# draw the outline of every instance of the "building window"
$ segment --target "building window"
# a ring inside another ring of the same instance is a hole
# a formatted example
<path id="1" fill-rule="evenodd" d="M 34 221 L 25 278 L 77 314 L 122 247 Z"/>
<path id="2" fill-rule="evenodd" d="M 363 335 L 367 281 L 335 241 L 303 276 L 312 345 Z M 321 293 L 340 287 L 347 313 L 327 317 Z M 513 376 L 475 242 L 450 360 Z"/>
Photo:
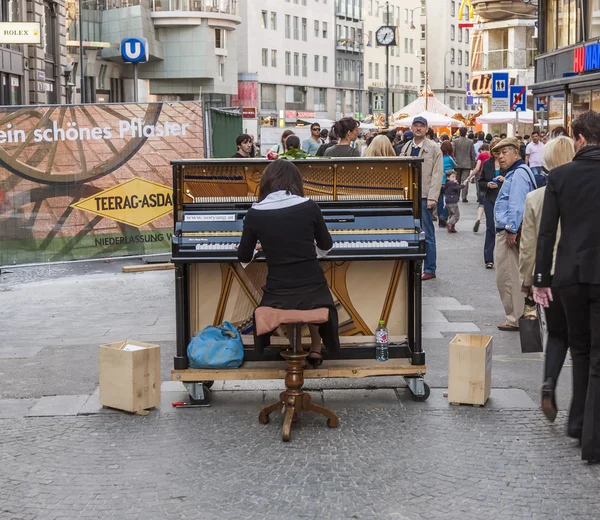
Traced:
<path id="1" fill-rule="evenodd" d="M 327 112 L 327 88 L 314 88 L 314 112 Z"/>
<path id="2" fill-rule="evenodd" d="M 455 29 L 456 29 L 454 25 L 451 25 L 450 30 L 450 37 L 451 41 L 454 41 L 455 39 Z"/>
<path id="3" fill-rule="evenodd" d="M 420 51 L 420 63 L 424 64 L 425 62 L 425 48 L 421 48 Z"/>
<path id="4" fill-rule="evenodd" d="M 277 13 L 275 12 L 271 12 L 271 30 L 277 30 Z"/>
<path id="5" fill-rule="evenodd" d="M 469 65 L 469 52 L 467 51 L 465 51 L 464 55 L 464 59 L 465 65 Z"/>
<path id="6" fill-rule="evenodd" d="M 379 65 L 377 62 L 375 65 L 375 79 L 379 79 Z"/>
<path id="7" fill-rule="evenodd" d="M 581 9 L 580 2 L 575 0 L 547 0 L 545 9 L 541 9 L 542 16 L 546 16 L 544 26 L 546 29 L 545 41 L 543 47 L 548 51 L 574 44 L 583 41 L 583 20 Z M 600 27 L 597 14 L 600 9 L 599 0 L 590 0 L 587 4 L 589 22 L 587 27 L 588 39 L 597 38 L 600 34 Z"/>
<path id="8" fill-rule="evenodd" d="M 271 67 L 277 68 L 277 50 L 272 49 L 271 52 Z"/>
<path id="9" fill-rule="evenodd" d="M 420 87 L 423 88 L 424 88 L 425 84 L 425 73 L 423 70 L 420 74 Z"/>
<path id="10" fill-rule="evenodd" d="M 373 78 L 373 64 L 374 63 L 370 62 L 368 64 L 368 78 L 371 79 Z"/>
<path id="11" fill-rule="evenodd" d="M 407 53 L 409 52 L 409 40 L 410 39 L 406 38 L 404 40 L 404 52 Z"/>
<path id="12" fill-rule="evenodd" d="M 404 20 L 405 24 L 408 24 L 409 22 L 409 10 L 405 8 L 404 13 L 405 15 Z"/>
<path id="13" fill-rule="evenodd" d="M 394 67 L 390 67 L 390 82 L 389 80 L 390 85 L 394 85 Z"/>
<path id="14" fill-rule="evenodd" d="M 268 50 L 265 48 L 263 48 L 262 51 L 262 65 L 263 67 L 267 67 L 268 65 Z"/>
<path id="15" fill-rule="evenodd" d="M 325 73 L 327 73 L 328 63 L 328 59 L 325 55 L 323 58 L 322 67 L 322 71 Z"/>
<path id="16" fill-rule="evenodd" d="M 336 59 L 336 79 L 337 81 L 341 81 L 342 79 L 342 74 L 343 60 L 341 59 Z"/>
<path id="17" fill-rule="evenodd" d="M 307 54 L 302 54 L 302 75 L 303 77 L 307 77 Z"/>
<path id="18" fill-rule="evenodd" d="M 350 77 L 350 61 L 351 60 L 348 59 L 344 60 L 344 79 L 347 81 L 349 81 Z"/>
<path id="19" fill-rule="evenodd" d="M 410 78 L 409 79 L 410 83 L 413 83 L 414 81 L 414 69 L 411 67 L 409 70 L 410 74 Z"/>
<path id="20" fill-rule="evenodd" d="M 299 17 L 295 16 L 293 18 L 293 30 L 294 38 L 295 40 L 299 40 Z"/>
<path id="21" fill-rule="evenodd" d="M 382 111 L 384 108 L 384 95 L 377 92 L 374 96 L 374 103 L 373 110 L 376 111 Z"/>
<path id="22" fill-rule="evenodd" d="M 404 81 L 407 82 L 408 82 L 408 67 L 405 67 L 404 70 Z"/>
<path id="23" fill-rule="evenodd" d="M 458 41 L 461 42 L 462 42 L 462 28 L 459 27 L 458 30 Z"/>
<path id="24" fill-rule="evenodd" d="M 451 71 L 450 74 L 450 87 L 455 87 L 455 75 L 454 71 Z"/>
<path id="25" fill-rule="evenodd" d="M 263 29 L 268 29 L 268 13 L 266 10 L 262 10 L 261 13 L 261 25 Z"/>
<path id="26" fill-rule="evenodd" d="M 459 72 L 458 75 L 458 88 L 462 88 L 462 73 Z"/>
<path id="27" fill-rule="evenodd" d="M 290 52 L 286 52 L 285 55 L 285 74 L 287 75 L 291 75 L 291 54 Z"/>
<path id="28" fill-rule="evenodd" d="M 319 21 L 317 20 L 315 20 L 314 23 L 314 36 L 318 38 L 320 35 L 319 25 Z"/>
<path id="29" fill-rule="evenodd" d="M 314 70 L 315 72 L 319 72 L 320 58 L 318 55 L 315 55 L 314 58 Z"/>
<path id="30" fill-rule="evenodd" d="M 456 14 L 456 4 L 454 0 L 452 0 L 450 3 L 450 14 L 453 18 Z"/>
<path id="31" fill-rule="evenodd" d="M 453 63 L 455 59 L 455 49 L 453 48 L 450 49 L 451 55 L 450 53 L 451 59 L 451 63 Z"/>
<path id="32" fill-rule="evenodd" d="M 469 28 L 465 29 L 465 43 L 469 43 L 469 29 L 467 29 Z"/>
<path id="33" fill-rule="evenodd" d="M 285 86 L 285 110 L 306 110 L 306 100 L 305 87 L 300 86 Z"/>
<path id="34" fill-rule="evenodd" d="M 323 22 L 322 25 L 322 32 L 323 38 L 327 38 L 328 36 L 328 26 L 327 22 Z"/>
<path id="35" fill-rule="evenodd" d="M 294 76 L 299 76 L 299 69 L 300 57 L 299 53 L 294 53 Z"/>
<path id="36" fill-rule="evenodd" d="M 224 49 L 225 47 L 225 33 L 223 29 L 216 28 L 214 31 L 215 31 L 215 48 L 220 49 Z"/>
<path id="37" fill-rule="evenodd" d="M 302 41 L 307 41 L 307 20 L 306 18 L 302 18 Z"/>
<path id="38" fill-rule="evenodd" d="M 460 49 L 458 52 L 458 65 L 462 65 L 462 52 Z"/>
<path id="39" fill-rule="evenodd" d="M 290 39 L 291 37 L 291 16 L 289 15 L 285 15 L 285 38 Z"/>
<path id="40" fill-rule="evenodd" d="M 351 64 L 351 68 L 352 74 L 351 79 L 356 82 L 358 78 L 357 77 L 357 72 L 356 61 L 354 60 L 352 60 Z"/>
<path id="41" fill-rule="evenodd" d="M 423 23 L 421 26 L 421 40 L 425 40 L 426 36 L 426 27 Z"/>
<path id="42" fill-rule="evenodd" d="M 268 84 L 261 84 L 261 110 L 276 110 L 276 85 Z"/>
<path id="43" fill-rule="evenodd" d="M 396 66 L 396 75 L 398 83 L 400 82 L 400 67 L 398 66 Z"/>

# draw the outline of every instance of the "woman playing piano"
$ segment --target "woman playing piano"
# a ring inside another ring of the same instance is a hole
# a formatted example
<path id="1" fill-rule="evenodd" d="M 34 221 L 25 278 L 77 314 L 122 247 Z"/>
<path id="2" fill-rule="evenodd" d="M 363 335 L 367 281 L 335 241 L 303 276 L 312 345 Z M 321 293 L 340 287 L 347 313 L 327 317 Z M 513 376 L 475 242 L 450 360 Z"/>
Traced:
<path id="1" fill-rule="evenodd" d="M 313 200 L 305 198 L 300 171 L 291 161 L 277 160 L 267 167 L 262 176 L 259 188 L 259 199 L 247 213 L 244 220 L 243 231 L 238 251 L 238 259 L 242 262 L 250 262 L 256 253 L 258 241 L 265 255 L 268 268 L 266 284 L 263 289 L 263 297 L 260 305 L 283 309 L 307 310 L 324 307 L 330 308 L 330 321 L 320 326 L 310 325 L 311 344 L 308 362 L 316 367 L 322 363 L 321 336 L 328 347 L 335 348 L 339 346 L 337 330 L 337 315 L 332 297 L 318 259 L 324 256 L 331 250 L 333 243 L 319 207 Z"/>

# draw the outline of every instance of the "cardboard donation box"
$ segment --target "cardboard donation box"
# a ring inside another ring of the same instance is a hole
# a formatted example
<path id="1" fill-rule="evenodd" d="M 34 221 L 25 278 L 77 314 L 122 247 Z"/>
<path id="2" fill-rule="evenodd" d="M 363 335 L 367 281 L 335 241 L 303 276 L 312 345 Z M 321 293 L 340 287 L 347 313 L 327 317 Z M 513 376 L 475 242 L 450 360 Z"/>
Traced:
<path id="1" fill-rule="evenodd" d="M 161 392 L 160 367 L 160 347 L 157 345 L 130 340 L 115 343 L 100 345 L 99 361 L 100 403 L 104 406 L 131 412 L 139 412 L 159 405 Z"/>
<path id="2" fill-rule="evenodd" d="M 487 335 L 457 334 L 450 343 L 448 385 L 448 401 L 452 404 L 458 404 L 485 405 L 491 393 L 492 361 L 492 337 Z"/>

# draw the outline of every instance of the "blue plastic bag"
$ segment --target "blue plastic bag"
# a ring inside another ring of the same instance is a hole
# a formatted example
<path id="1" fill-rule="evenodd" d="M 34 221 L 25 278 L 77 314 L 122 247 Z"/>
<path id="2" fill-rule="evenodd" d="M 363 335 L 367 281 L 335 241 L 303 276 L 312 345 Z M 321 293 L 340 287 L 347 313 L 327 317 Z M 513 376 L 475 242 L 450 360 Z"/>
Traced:
<path id="1" fill-rule="evenodd" d="M 192 339 L 187 348 L 187 352 L 190 368 L 201 369 L 226 369 L 239 368 L 243 361 L 244 351 L 240 335 L 235 326 L 228 322 L 224 322 L 221 327 L 209 326 L 207 327 Z"/>

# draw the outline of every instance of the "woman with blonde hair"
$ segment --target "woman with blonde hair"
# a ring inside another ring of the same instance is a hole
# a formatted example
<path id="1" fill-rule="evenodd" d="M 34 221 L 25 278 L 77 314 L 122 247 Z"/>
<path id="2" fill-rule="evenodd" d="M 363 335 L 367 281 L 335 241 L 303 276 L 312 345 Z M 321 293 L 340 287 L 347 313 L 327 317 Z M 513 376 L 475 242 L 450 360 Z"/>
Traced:
<path id="1" fill-rule="evenodd" d="M 557 414 L 555 395 L 556 384 L 567 354 L 568 346 L 567 319 L 561 302 L 558 288 L 552 288 L 554 298 L 549 307 L 545 309 L 548 334 L 544 372 L 544 382 L 542 388 L 542 409 L 547 418 L 553 423 Z M 537 241 L 541 222 L 543 205 L 546 188 L 542 187 L 529 193 L 526 198 L 525 210 L 519 248 L 519 262 L 522 290 L 526 295 L 530 294 L 533 283 L 533 277 L 536 259 Z M 549 171 L 572 161 L 575 154 L 573 139 L 563 135 L 550 140 L 545 146 L 543 161 L 545 170 Z M 575 414 L 571 413 L 569 426 L 570 430 L 576 429 L 571 423 Z M 560 239 L 560 227 L 556 239 L 557 245 Z M 556 247 L 555 245 L 554 260 L 556 257 Z"/>
<path id="2" fill-rule="evenodd" d="M 396 157 L 396 154 L 392 146 L 388 137 L 384 135 L 378 135 L 372 140 L 370 145 L 367 148 L 364 155 L 366 157 Z"/>

